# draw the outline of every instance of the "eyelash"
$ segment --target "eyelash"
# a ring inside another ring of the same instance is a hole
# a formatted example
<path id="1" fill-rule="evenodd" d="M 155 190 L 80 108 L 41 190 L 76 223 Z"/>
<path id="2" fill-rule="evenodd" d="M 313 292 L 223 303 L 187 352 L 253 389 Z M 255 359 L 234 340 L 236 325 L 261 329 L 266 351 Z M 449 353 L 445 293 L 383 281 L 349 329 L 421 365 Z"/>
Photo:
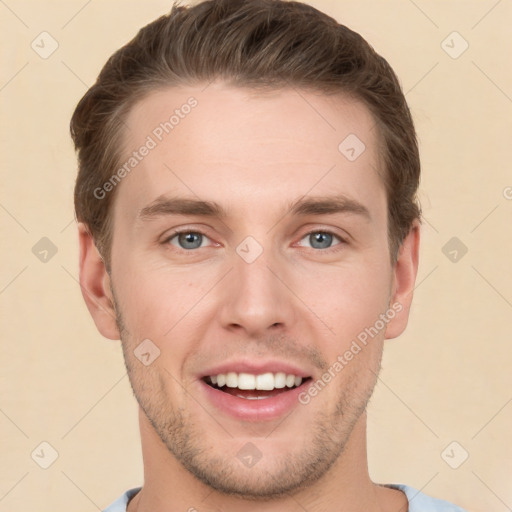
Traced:
<path id="1" fill-rule="evenodd" d="M 346 240 L 339 235 L 327 229 L 316 229 L 305 233 L 300 240 L 302 240 L 306 237 L 318 233 L 327 234 L 336 238 L 341 242 L 334 246 L 324 249 L 316 249 L 312 247 L 305 247 L 306 249 L 310 249 L 316 252 L 331 253 L 339 250 L 348 243 Z M 208 235 L 200 230 L 183 229 L 181 230 L 177 230 L 173 232 L 167 237 L 166 237 L 162 243 L 163 245 L 170 244 L 170 241 L 180 234 L 198 234 L 209 239 Z M 186 253 L 191 253 L 204 247 L 200 247 L 196 249 L 184 249 L 177 246 L 172 246 L 177 250 Z"/>

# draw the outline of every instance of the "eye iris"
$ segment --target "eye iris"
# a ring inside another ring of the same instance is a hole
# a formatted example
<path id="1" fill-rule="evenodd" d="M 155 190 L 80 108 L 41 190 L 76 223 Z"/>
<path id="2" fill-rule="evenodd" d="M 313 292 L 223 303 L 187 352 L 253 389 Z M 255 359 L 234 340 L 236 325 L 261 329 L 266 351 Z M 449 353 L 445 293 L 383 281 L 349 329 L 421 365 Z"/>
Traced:
<path id="1" fill-rule="evenodd" d="M 332 234 L 321 232 L 310 235 L 310 242 L 312 247 L 317 248 L 323 249 L 327 248 L 331 245 L 332 241 Z M 319 244 L 319 246 L 314 244 Z"/>
<path id="2" fill-rule="evenodd" d="M 180 233 L 178 237 L 179 243 L 182 248 L 187 249 L 194 249 L 200 247 L 202 242 L 202 234 L 197 233 L 188 232 L 190 233 Z"/>

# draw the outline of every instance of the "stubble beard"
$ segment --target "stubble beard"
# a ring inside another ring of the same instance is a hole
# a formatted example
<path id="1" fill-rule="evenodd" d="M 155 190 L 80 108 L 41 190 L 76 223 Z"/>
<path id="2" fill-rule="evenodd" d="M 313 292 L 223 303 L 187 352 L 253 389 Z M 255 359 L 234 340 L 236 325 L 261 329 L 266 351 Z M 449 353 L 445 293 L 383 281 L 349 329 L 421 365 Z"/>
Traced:
<path id="1" fill-rule="evenodd" d="M 333 410 L 318 412 L 302 445 L 297 451 L 282 454 L 279 458 L 270 456 L 271 460 L 266 462 L 265 455 L 251 468 L 245 467 L 238 458 L 227 455 L 225 450 L 215 449 L 215 443 L 208 443 L 206 432 L 211 428 L 217 428 L 218 424 L 212 418 L 210 424 L 200 425 L 185 409 L 175 407 L 169 398 L 165 381 L 171 379 L 170 374 L 156 365 L 144 366 L 132 354 L 136 344 L 127 330 L 118 304 L 115 304 L 116 318 L 122 343 L 125 363 L 133 393 L 145 415 L 168 450 L 183 467 L 202 483 L 222 494 L 254 501 L 264 501 L 273 500 L 296 494 L 323 478 L 343 453 L 356 423 L 366 408 L 373 391 L 380 367 L 381 353 L 371 377 L 362 388 L 358 378 L 358 372 L 354 371 L 340 393 Z M 286 418 L 273 434 L 289 439 L 283 432 L 286 427 Z M 253 444 L 258 445 L 258 438 L 254 438 Z M 267 441 L 264 437 L 260 445 Z"/>

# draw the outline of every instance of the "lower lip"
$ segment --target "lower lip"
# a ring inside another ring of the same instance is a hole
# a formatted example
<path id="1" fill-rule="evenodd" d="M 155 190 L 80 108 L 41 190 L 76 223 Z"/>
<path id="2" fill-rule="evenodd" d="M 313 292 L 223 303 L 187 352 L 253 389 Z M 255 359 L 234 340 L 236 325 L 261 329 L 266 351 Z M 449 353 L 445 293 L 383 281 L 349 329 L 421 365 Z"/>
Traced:
<path id="1" fill-rule="evenodd" d="M 239 420 L 254 422 L 269 421 L 277 419 L 289 413 L 295 407 L 300 405 L 298 397 L 310 383 L 310 378 L 299 386 L 271 397 L 253 400 L 240 398 L 212 387 L 202 380 L 199 381 L 200 385 L 208 400 L 219 410 Z"/>

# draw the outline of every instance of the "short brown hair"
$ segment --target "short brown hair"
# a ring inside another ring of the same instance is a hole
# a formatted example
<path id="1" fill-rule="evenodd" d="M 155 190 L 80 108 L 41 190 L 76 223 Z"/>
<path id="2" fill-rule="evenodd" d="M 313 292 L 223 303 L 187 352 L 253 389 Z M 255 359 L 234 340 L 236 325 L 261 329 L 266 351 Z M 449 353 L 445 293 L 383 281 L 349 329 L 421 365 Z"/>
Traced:
<path id="1" fill-rule="evenodd" d="M 155 90 L 178 85 L 193 85 L 219 79 L 240 87 L 282 88 L 288 86 L 330 93 L 345 93 L 363 102 L 374 116 L 382 144 L 383 177 L 388 201 L 388 231 L 391 259 L 395 262 L 399 246 L 421 213 L 416 197 L 420 174 L 420 162 L 414 125 L 397 77 L 388 63 L 359 35 L 313 7 L 299 2 L 278 0 L 207 0 L 191 7 L 174 5 L 170 13 L 157 19 L 140 30 L 134 39 L 114 53 L 104 66 L 96 82 L 81 99 L 71 119 L 71 134 L 78 154 L 79 170 L 75 188 L 75 208 L 77 219 L 87 225 L 109 269 L 112 230 L 110 210 L 116 190 L 99 200 L 94 192 L 110 178 L 120 164 L 125 118 L 135 103 Z"/>

